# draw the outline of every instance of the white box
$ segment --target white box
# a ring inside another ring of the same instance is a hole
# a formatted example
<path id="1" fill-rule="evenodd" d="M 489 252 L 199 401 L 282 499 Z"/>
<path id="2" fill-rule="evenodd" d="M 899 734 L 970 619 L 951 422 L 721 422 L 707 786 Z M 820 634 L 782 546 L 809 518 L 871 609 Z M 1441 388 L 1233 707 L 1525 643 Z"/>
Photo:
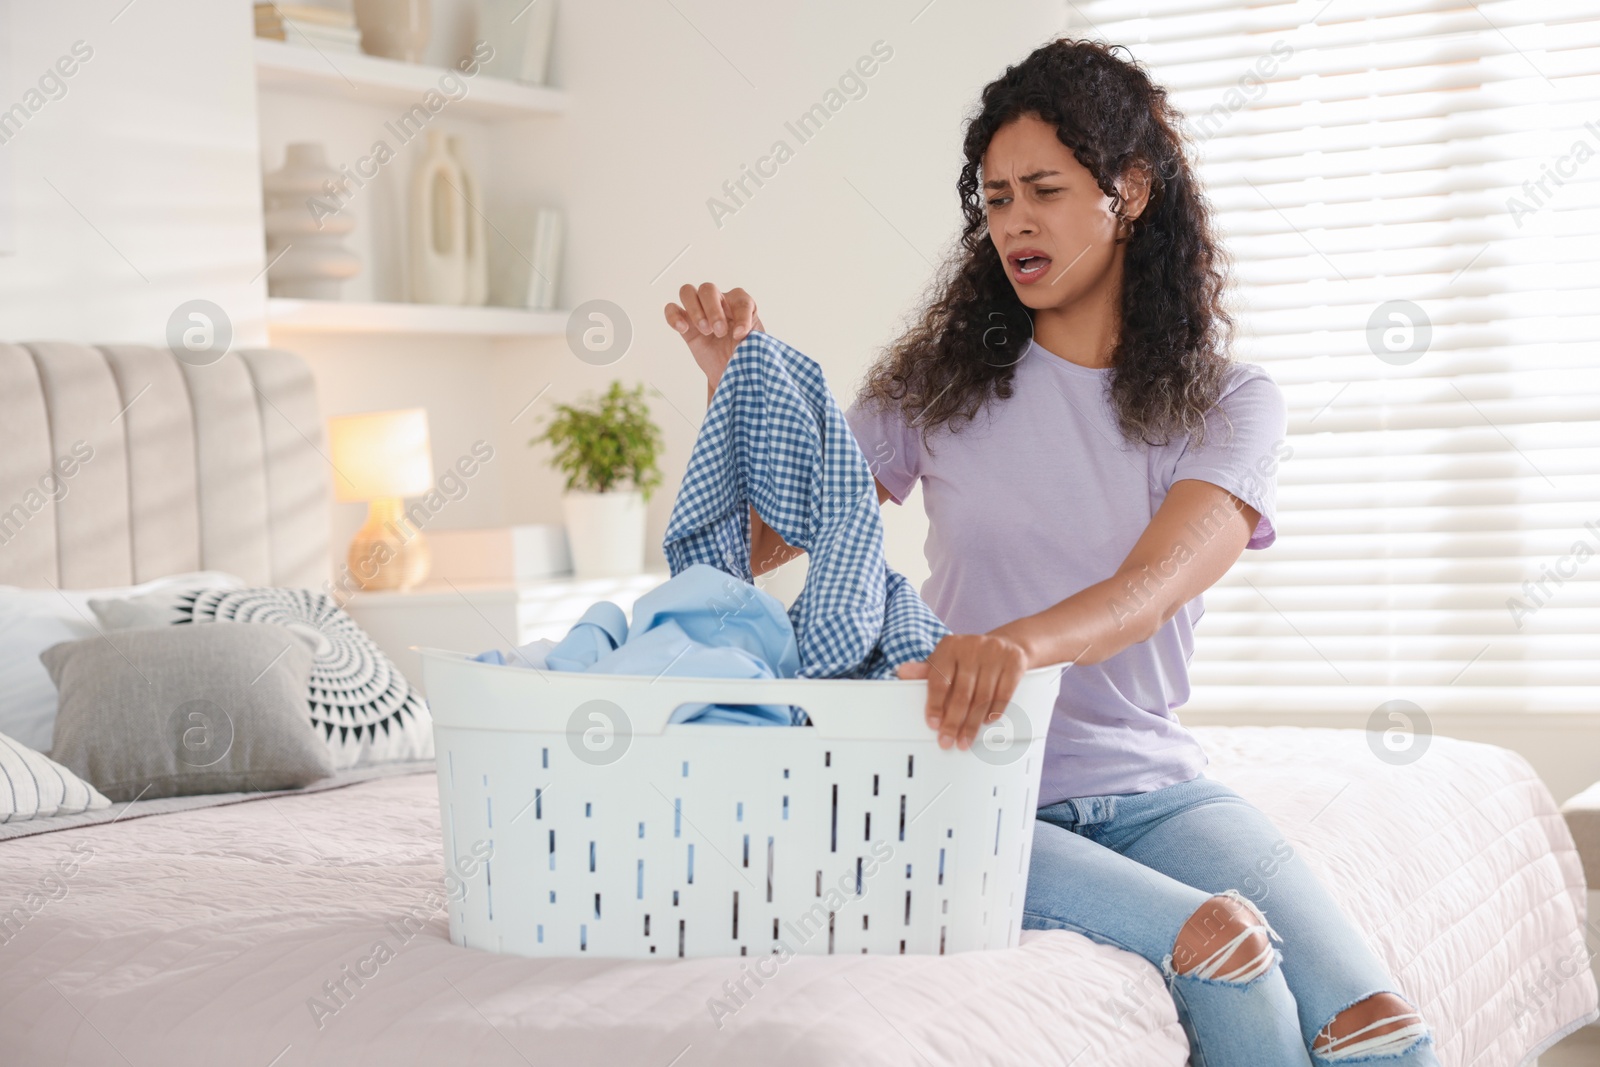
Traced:
<path id="1" fill-rule="evenodd" d="M 429 581 L 517 583 L 571 575 L 573 570 L 565 529 L 561 524 L 530 524 L 496 528 L 428 530 L 426 534 L 432 557 Z"/>

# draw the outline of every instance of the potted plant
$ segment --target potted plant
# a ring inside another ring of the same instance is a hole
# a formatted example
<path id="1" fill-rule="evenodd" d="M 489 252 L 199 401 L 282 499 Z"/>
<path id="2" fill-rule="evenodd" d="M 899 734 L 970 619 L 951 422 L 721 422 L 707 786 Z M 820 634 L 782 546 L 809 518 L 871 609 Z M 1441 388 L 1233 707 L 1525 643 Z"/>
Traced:
<path id="1" fill-rule="evenodd" d="M 660 432 L 643 401 L 644 384 L 627 391 L 615 380 L 599 401 L 577 406 L 560 404 L 545 431 L 528 441 L 530 446 L 546 440 L 554 449 L 551 466 L 567 475 L 562 501 L 567 534 L 576 578 L 637 574 L 643 571 L 646 515 L 645 504 L 662 479 L 656 460 L 662 448 Z"/>

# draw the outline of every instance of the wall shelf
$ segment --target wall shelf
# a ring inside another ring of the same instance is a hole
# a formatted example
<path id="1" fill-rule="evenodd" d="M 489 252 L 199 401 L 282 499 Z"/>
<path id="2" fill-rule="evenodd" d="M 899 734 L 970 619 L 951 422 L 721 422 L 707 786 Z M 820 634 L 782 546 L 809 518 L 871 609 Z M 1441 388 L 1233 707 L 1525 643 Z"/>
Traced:
<path id="1" fill-rule="evenodd" d="M 481 74 L 469 78 L 455 71 L 468 90 L 460 99 L 450 99 L 439 84 L 447 69 L 358 54 L 323 51 L 271 39 L 255 38 L 254 45 L 258 88 L 395 107 L 396 116 L 414 104 L 420 104 L 429 90 L 440 92 L 448 101 L 440 113 L 464 118 L 501 120 L 565 112 L 568 96 L 558 89 L 527 85 Z"/>
<path id="2" fill-rule="evenodd" d="M 367 303 L 279 298 L 267 299 L 267 322 L 271 332 L 322 333 L 348 333 L 516 337 L 564 335 L 569 312 L 564 310 L 541 310 L 487 306 L 456 306 L 401 303 Z"/>

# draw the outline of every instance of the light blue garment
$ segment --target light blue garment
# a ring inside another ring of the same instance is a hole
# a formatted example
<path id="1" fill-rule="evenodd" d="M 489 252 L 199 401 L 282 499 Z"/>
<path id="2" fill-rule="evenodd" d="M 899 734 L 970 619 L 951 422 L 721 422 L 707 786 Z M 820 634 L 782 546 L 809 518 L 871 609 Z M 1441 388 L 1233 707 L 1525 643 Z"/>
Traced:
<path id="1" fill-rule="evenodd" d="M 1265 1064 L 1319 1067 L 1332 1061 L 1309 1051 L 1320 1030 L 1345 1008 L 1379 991 L 1401 995 L 1389 972 L 1308 865 L 1268 817 L 1223 784 L 1203 776 L 1143 793 L 1077 797 L 1038 809 L 1025 902 L 1023 929 L 1066 930 L 1139 954 L 1159 970 L 1189 1038 L 1192 1062 L 1210 1067 L 1258 1067 Z M 1198 976 L 1194 960 L 1173 960 L 1180 931 L 1211 897 L 1231 891 L 1260 909 L 1280 945 L 1266 971 L 1245 982 Z M 1423 1034 L 1399 1051 L 1352 1060 L 1368 1067 L 1439 1067 L 1431 1036 Z M 1143 995 L 1131 987 L 1115 1000 L 1118 1014 L 1144 1012 Z"/>
<path id="2" fill-rule="evenodd" d="M 547 654 L 546 663 L 550 669 L 577 671 L 585 670 L 600 658 L 625 642 L 628 638 L 629 628 L 626 616 L 620 607 L 609 601 L 598 601 L 588 608 L 560 642 Z"/>
<path id="3" fill-rule="evenodd" d="M 546 668 L 546 657 L 557 643 L 549 639 L 541 638 L 523 645 L 507 653 L 497 648 L 488 650 L 474 657 L 477 661 L 499 665 L 510 665 L 527 668 L 542 669 Z"/>
<path id="4" fill-rule="evenodd" d="M 795 676 L 799 663 L 797 642 L 787 613 L 778 599 L 709 565 L 695 564 L 643 595 L 635 603 L 632 627 L 620 607 L 609 601 L 594 602 L 554 647 L 536 649 L 540 641 L 523 647 L 538 654 L 505 653 L 497 648 L 477 655 L 478 660 L 495 664 L 622 675 L 757 679 Z M 764 725 L 802 725 L 806 721 L 802 711 L 787 704 L 771 705 L 686 704 L 675 711 L 670 721 Z"/>
<path id="5" fill-rule="evenodd" d="M 666 618 L 646 631 L 638 631 L 623 645 L 601 658 L 588 669 L 588 673 L 715 678 L 769 679 L 775 677 L 771 664 L 745 649 L 731 646 L 718 647 L 693 640 L 677 620 Z M 760 725 L 792 725 L 790 705 L 741 705 L 687 704 L 675 710 L 670 722 L 715 722 Z"/>
<path id="6" fill-rule="evenodd" d="M 883 527 L 871 471 L 818 366 L 804 354 L 763 332 L 753 332 L 740 342 L 718 384 L 695 445 L 667 527 L 663 548 L 674 576 L 697 564 L 708 564 L 750 583 L 749 506 L 789 544 L 808 551 L 809 564 L 805 586 L 788 613 L 798 644 L 799 678 L 894 678 L 901 662 L 925 660 L 948 631 L 906 578 L 886 566 L 883 549 Z"/>
<path id="7" fill-rule="evenodd" d="M 739 648 L 761 659 L 777 677 L 796 677 L 800 663 L 797 639 L 785 607 L 775 597 L 710 565 L 699 564 L 690 566 L 636 600 L 633 611 L 633 629 L 644 631 L 668 621 L 677 623 L 688 638 L 701 644 Z"/>

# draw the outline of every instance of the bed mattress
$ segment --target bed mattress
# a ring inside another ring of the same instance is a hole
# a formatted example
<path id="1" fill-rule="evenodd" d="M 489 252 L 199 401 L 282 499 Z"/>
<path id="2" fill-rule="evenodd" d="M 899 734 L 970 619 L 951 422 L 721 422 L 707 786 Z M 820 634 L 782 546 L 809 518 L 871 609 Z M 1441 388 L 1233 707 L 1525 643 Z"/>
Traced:
<path id="1" fill-rule="evenodd" d="M 773 1065 L 1184 1064 L 1188 1047 L 1155 969 L 1137 957 L 1066 932 L 1026 933 L 1019 949 L 938 957 L 792 957 L 758 971 L 752 958 L 655 961 L 534 960 L 460 948 L 448 942 L 435 781 L 426 772 L 209 808 L 164 813 L 0 841 L 5 914 L 0 915 L 0 1064 L 326 1065 L 521 1064 Z M 1288 728 L 1209 728 L 1198 731 L 1213 760 L 1207 771 L 1261 807 L 1330 887 L 1434 1027 L 1441 1063 L 1455 1067 L 1520 1065 L 1597 1013 L 1584 942 L 1584 884 L 1578 856 L 1551 796 L 1524 760 L 1507 750 L 1438 737 L 1417 763 L 1396 768 L 1375 757 L 1363 732 Z"/>

